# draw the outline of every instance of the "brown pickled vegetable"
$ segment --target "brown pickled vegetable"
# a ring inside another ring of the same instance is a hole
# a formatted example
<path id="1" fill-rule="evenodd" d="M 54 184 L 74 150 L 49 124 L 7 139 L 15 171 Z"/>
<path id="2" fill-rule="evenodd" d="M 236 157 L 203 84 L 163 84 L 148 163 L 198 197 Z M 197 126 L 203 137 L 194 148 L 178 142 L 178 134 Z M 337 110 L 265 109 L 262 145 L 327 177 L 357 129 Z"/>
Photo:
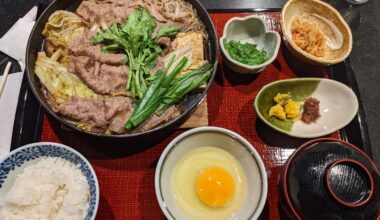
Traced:
<path id="1" fill-rule="evenodd" d="M 310 97 L 311 98 L 306 99 L 303 106 L 303 111 L 301 120 L 305 123 L 308 124 L 315 123 L 318 118 L 320 117 L 319 106 L 320 101 L 318 99 Z"/>

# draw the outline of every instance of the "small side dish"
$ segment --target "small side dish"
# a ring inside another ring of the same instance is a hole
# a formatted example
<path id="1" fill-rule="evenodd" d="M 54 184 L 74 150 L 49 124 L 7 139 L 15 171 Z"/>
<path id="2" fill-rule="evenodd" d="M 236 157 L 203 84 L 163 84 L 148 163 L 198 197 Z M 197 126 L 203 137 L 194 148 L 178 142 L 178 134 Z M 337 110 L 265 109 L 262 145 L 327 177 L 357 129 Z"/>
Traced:
<path id="1" fill-rule="evenodd" d="M 235 17 L 229 20 L 224 27 L 223 36 L 220 38 L 219 43 L 224 56 L 223 62 L 234 71 L 238 73 L 257 73 L 261 71 L 276 59 L 281 42 L 279 34 L 276 32 L 267 30 L 265 23 L 260 17 L 254 16 L 248 16 L 243 18 Z"/>
<path id="2" fill-rule="evenodd" d="M 281 17 L 281 26 L 288 49 L 300 60 L 314 65 L 321 65 L 323 66 L 335 64 L 344 61 L 349 55 L 352 48 L 352 35 L 349 27 L 338 11 L 328 4 L 323 1 L 315 0 L 306 1 L 302 0 L 290 0 L 283 6 Z"/>
<path id="3" fill-rule="evenodd" d="M 350 88 L 343 84 L 333 80 L 317 78 L 297 78 L 295 79 L 281 80 L 270 83 L 263 87 L 256 96 L 254 103 L 255 110 L 259 119 L 260 119 L 272 128 L 287 135 L 302 138 L 312 138 L 327 135 L 347 125 L 355 116 L 358 110 L 358 101 L 356 95 Z"/>
<path id="4" fill-rule="evenodd" d="M 258 219 L 266 203 L 267 187 L 267 178 L 265 168 L 262 160 L 251 144 L 239 135 L 226 129 L 215 127 L 200 127 L 185 132 L 177 137 L 166 147 L 159 160 L 156 171 L 155 179 L 156 195 L 160 206 L 167 219 L 207 219 L 211 220 L 234 219 Z"/>

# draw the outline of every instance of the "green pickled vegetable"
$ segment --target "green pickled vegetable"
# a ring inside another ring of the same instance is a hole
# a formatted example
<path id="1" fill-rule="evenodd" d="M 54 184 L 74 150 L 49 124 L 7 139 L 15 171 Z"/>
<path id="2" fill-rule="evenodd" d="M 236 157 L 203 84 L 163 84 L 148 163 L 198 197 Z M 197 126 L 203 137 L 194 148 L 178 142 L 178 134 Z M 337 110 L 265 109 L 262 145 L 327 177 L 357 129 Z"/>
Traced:
<path id="1" fill-rule="evenodd" d="M 224 46 L 227 50 L 231 58 L 244 64 L 251 65 L 258 65 L 264 63 L 268 58 L 265 50 L 264 49 L 260 50 L 258 50 L 256 45 L 251 44 L 247 43 L 242 43 L 238 41 L 232 40 L 224 44 Z"/>

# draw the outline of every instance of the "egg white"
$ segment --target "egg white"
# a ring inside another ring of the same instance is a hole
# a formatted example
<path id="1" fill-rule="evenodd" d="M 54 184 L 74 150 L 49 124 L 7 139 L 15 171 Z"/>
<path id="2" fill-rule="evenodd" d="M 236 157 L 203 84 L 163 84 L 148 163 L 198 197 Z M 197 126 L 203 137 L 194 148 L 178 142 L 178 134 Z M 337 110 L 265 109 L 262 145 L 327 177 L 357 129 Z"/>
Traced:
<path id="1" fill-rule="evenodd" d="M 242 205 L 246 201 L 247 181 L 244 172 L 238 161 L 230 154 L 226 151 L 216 147 L 205 146 L 203 147 L 197 148 L 188 152 L 178 160 L 173 170 L 171 182 L 173 193 L 178 205 L 187 216 L 192 219 L 205 219 L 209 220 L 218 219 L 232 219 L 236 215 L 235 213 Z M 206 205 L 198 198 L 196 191 L 196 179 L 200 171 L 215 166 L 220 167 L 228 172 L 232 177 L 234 184 L 234 194 L 229 203 L 225 207 L 217 208 L 213 208 Z"/>

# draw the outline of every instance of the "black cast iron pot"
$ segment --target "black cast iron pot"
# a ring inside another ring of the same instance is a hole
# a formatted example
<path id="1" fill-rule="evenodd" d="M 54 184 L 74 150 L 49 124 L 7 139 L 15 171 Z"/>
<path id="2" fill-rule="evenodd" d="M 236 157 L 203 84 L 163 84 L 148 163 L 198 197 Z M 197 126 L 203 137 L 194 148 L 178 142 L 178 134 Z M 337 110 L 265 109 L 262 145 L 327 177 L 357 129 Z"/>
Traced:
<path id="1" fill-rule="evenodd" d="M 44 38 L 41 34 L 50 15 L 57 10 L 67 10 L 74 11 L 83 0 L 56 0 L 50 4 L 37 21 L 33 29 L 27 45 L 26 64 L 27 75 L 29 84 L 35 96 L 47 112 L 58 121 L 67 127 L 73 130 L 92 137 L 92 138 L 104 140 L 110 139 L 130 143 L 146 143 L 152 140 L 156 140 L 168 134 L 185 122 L 196 108 L 202 101 L 210 87 L 216 73 L 216 68 L 214 71 L 207 84 L 206 88 L 200 91 L 190 94 L 185 101 L 181 104 L 179 106 L 181 113 L 177 118 L 165 124 L 163 124 L 150 130 L 138 133 L 117 135 L 101 134 L 86 131 L 79 128 L 66 121 L 62 116 L 53 111 L 47 102 L 41 91 L 41 84 L 34 70 L 37 53 L 42 50 L 44 43 Z M 185 0 L 191 3 L 196 10 L 202 22 L 205 24 L 208 35 L 208 39 L 205 45 L 205 55 L 207 60 L 211 63 L 217 61 L 219 52 L 216 30 L 208 13 L 198 0 Z"/>

